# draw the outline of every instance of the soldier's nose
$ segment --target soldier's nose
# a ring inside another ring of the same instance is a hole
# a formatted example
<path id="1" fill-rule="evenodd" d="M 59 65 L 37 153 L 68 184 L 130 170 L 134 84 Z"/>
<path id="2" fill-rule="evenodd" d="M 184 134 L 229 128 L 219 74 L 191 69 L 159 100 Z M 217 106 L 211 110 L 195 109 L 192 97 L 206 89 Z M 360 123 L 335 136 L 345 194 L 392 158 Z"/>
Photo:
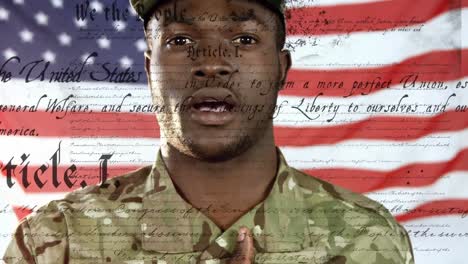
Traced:
<path id="1" fill-rule="evenodd" d="M 223 77 L 231 75 L 233 71 L 233 69 L 230 65 L 217 63 L 217 64 L 208 63 L 204 63 L 203 65 L 196 66 L 192 68 L 192 76 L 196 78 L 217 77 Z"/>

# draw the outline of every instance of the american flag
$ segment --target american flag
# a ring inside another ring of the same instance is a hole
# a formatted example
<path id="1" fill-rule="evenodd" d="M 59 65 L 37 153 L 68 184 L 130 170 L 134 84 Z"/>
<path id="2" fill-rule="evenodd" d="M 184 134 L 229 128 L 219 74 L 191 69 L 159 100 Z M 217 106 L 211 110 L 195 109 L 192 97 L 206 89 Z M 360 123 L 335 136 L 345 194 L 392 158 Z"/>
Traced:
<path id="1" fill-rule="evenodd" d="M 468 24 L 468 0 L 288 0 L 287 5 L 287 48 L 292 51 L 293 63 L 286 86 L 277 101 L 285 106 L 274 120 L 276 141 L 291 165 L 307 173 L 368 196 L 384 204 L 407 229 L 412 240 L 417 263 L 466 263 L 465 251 L 468 244 L 468 77 L 468 68 L 464 63 L 468 57 L 468 32 L 462 28 Z M 50 200 L 61 198 L 67 192 L 79 188 L 83 178 L 89 184 L 99 182 L 99 157 L 112 152 L 108 173 L 112 177 L 153 162 L 159 142 L 159 129 L 153 113 L 130 112 L 132 105 L 151 105 L 143 67 L 143 53 L 146 49 L 141 23 L 132 11 L 127 21 L 104 20 L 105 7 L 111 7 L 114 1 L 91 0 L 89 6 L 97 11 L 96 19 L 76 20 L 76 5 L 86 1 L 42 0 L 1 0 L 0 5 L 0 66 L 8 61 L 0 73 L 0 213 L 0 255 L 2 255 L 19 220 Z M 110 71 L 123 72 L 128 68 L 142 77 L 135 83 L 115 83 L 108 76 Z M 77 71 L 85 63 L 85 71 L 80 82 L 64 82 L 50 81 L 51 76 L 60 79 L 64 70 Z M 67 99 L 64 105 L 90 107 L 87 113 L 53 112 L 50 104 Z M 74 188 L 69 189 L 60 177 L 73 164 L 77 166 Z M 40 178 L 48 181 L 41 189 L 34 182 L 33 173 L 45 163 L 50 167 Z M 7 163 L 18 165 L 13 177 L 16 182 L 11 188 L 7 185 Z M 56 160 L 60 185 L 54 187 L 52 179 L 53 153 L 61 158 Z M 115 1 L 120 9 L 131 9 L 127 0 Z M 27 170 L 31 185 L 25 189 L 22 177 Z M 100 70 L 96 78 L 85 78 L 91 70 Z M 26 129 L 35 129 L 32 136 L 22 136 Z M 41 71 L 46 67 L 45 79 L 41 80 Z M 30 65 L 20 74 L 22 68 L 33 61 L 38 63 Z M 12 73 L 11 80 L 4 82 L 8 72 Z M 101 111 L 106 104 L 108 112 Z M 25 81 L 30 70 L 29 82 Z"/>

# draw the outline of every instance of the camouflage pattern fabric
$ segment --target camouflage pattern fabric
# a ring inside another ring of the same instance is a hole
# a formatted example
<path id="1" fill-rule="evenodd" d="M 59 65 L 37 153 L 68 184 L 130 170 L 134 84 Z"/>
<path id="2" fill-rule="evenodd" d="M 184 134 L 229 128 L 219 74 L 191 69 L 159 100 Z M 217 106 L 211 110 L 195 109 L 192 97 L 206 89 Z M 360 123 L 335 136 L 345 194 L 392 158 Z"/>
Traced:
<path id="1" fill-rule="evenodd" d="M 309 176 L 288 166 L 278 149 L 280 156 L 278 171 L 272 190 L 264 201 L 245 214 L 224 232 L 199 210 L 185 202 L 175 189 L 159 152 L 155 165 L 109 180 L 110 186 L 106 189 L 92 186 L 68 194 L 64 199 L 51 202 L 23 220 L 18 226 L 4 257 L 5 263 L 167 263 L 225 263 L 236 245 L 237 230 L 242 226 L 250 228 L 253 234 L 256 253 L 255 263 L 386 264 L 414 264 L 410 241 L 406 232 L 382 205 L 362 196 Z"/>

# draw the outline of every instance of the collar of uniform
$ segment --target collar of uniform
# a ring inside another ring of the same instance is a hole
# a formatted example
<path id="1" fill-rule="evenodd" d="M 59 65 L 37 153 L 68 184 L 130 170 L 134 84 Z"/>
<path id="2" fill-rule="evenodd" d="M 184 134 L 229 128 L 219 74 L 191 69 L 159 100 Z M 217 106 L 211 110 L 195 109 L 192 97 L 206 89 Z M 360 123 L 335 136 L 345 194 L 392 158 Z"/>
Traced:
<path id="1" fill-rule="evenodd" d="M 159 151 L 156 161 L 145 185 L 146 193 L 143 199 L 143 213 L 140 219 L 142 234 L 142 249 L 164 253 L 179 253 L 202 252 L 201 259 L 222 258 L 231 254 L 236 244 L 237 231 L 242 225 L 250 228 L 254 236 L 254 242 L 257 252 L 286 252 L 301 251 L 308 236 L 307 221 L 304 210 L 304 193 L 297 187 L 296 171 L 288 166 L 281 152 L 278 148 L 279 165 L 274 185 L 266 199 L 244 215 L 229 228 L 223 232 L 207 217 L 203 214 L 202 209 L 195 209 L 177 193 Z"/>

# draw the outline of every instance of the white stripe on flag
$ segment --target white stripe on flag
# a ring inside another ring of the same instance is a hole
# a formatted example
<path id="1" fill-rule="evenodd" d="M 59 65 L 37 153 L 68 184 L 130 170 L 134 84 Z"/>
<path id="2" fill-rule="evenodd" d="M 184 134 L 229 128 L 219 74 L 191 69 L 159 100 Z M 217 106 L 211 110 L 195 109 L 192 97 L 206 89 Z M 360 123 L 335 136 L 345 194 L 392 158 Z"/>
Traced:
<path id="1" fill-rule="evenodd" d="M 457 264 L 466 263 L 466 254 L 468 231 L 467 218 L 463 219 L 457 215 L 451 215 L 447 216 L 443 216 L 433 217 L 406 222 L 404 226 L 408 232 L 409 230 L 411 239 L 416 263 L 436 263 Z M 420 236 L 426 229 L 429 229 L 428 235 L 434 233 L 435 237 Z M 420 234 L 417 238 L 410 233 L 418 231 Z M 456 235 L 455 237 L 447 236 L 442 234 L 461 234 L 461 236 Z"/>
<path id="2" fill-rule="evenodd" d="M 289 8 L 297 8 L 306 7 L 325 6 L 346 5 L 358 4 L 371 3 L 382 2 L 387 1 L 389 0 L 303 0 L 299 1 L 295 0 L 286 0 L 286 7 Z"/>
<path id="3" fill-rule="evenodd" d="M 274 122 L 275 126 L 306 127 L 319 127 L 339 125 L 344 123 L 355 122 L 378 116 L 430 117 L 439 112 L 426 112 L 428 105 L 444 105 L 450 96 L 455 93 L 455 97 L 450 98 L 449 103 L 444 111 L 455 110 L 456 106 L 465 104 L 468 100 L 468 94 L 461 89 L 455 88 L 459 82 L 465 83 L 468 79 L 464 78 L 459 80 L 443 82 L 445 90 L 432 90 L 421 88 L 427 85 L 439 84 L 434 82 L 416 82 L 414 87 L 403 88 L 402 84 L 393 86 L 389 89 L 384 89 L 365 96 L 353 96 L 348 98 L 320 96 L 315 100 L 314 109 L 310 108 L 307 113 L 306 107 L 313 105 L 314 97 L 306 97 L 301 106 L 301 100 L 305 97 L 279 95 L 277 105 L 283 104 L 279 116 L 275 117 Z M 40 109 L 45 110 L 50 99 L 57 99 L 61 100 L 72 94 L 80 98 L 76 99 L 77 104 L 89 105 L 90 109 L 100 112 L 104 104 L 120 104 L 123 98 L 127 93 L 131 92 L 133 96 L 125 100 L 122 112 L 129 112 L 133 105 L 142 105 L 151 104 L 150 93 L 147 85 L 129 86 L 123 85 L 116 91 L 110 90 L 114 85 L 102 83 L 98 86 L 108 88 L 102 91 L 99 98 L 89 98 L 96 92 L 80 91 L 73 91 L 68 94 L 62 92 L 74 85 L 48 85 L 47 98 L 42 99 Z M 6 84 L 6 89 L 0 89 L 0 103 L 7 106 L 11 104 L 20 105 L 34 105 L 45 92 L 41 87 L 26 85 L 19 85 L 22 81 L 16 80 Z M 401 105 L 410 105 L 418 103 L 418 111 L 414 113 L 399 112 L 367 112 L 368 105 L 397 105 L 402 98 Z M 361 106 L 357 112 L 347 112 L 351 103 Z M 335 107 L 340 104 L 336 117 L 333 108 L 326 108 L 331 102 Z M 97 83 L 83 82 L 81 87 L 92 87 Z M 310 120 L 298 110 L 304 111 L 311 118 L 316 120 Z M 326 111 L 316 112 L 318 106 Z M 360 94 L 362 90 L 356 90 L 352 94 Z M 29 94 L 25 97 L 21 97 L 20 94 Z M 5 116 L 8 117 L 8 112 L 4 112 Z M 401 80 L 394 80 L 395 84 Z M 315 95 L 317 89 L 313 89 Z M 401 97 L 408 95 L 405 99 Z M 333 118 L 331 122 L 326 121 Z M 152 115 L 152 113 L 143 113 Z"/>
<path id="4" fill-rule="evenodd" d="M 356 32 L 350 34 L 319 36 L 317 40 L 317 46 L 305 45 L 301 47 L 296 47 L 292 53 L 292 57 L 294 64 L 294 68 L 309 69 L 352 69 L 358 67 L 380 67 L 383 65 L 397 63 L 411 57 L 438 50 L 451 50 L 455 49 L 466 48 L 468 43 L 468 34 L 462 34 L 460 23 L 454 23 L 454 19 L 468 16 L 468 8 L 464 8 L 447 12 L 430 20 L 422 26 L 421 31 L 417 32 L 394 31 Z M 301 39 L 308 39 L 308 36 L 296 36 L 288 38 L 288 41 L 295 43 Z M 340 40 L 340 44 L 336 45 L 336 40 Z"/>
<path id="5" fill-rule="evenodd" d="M 395 215 L 405 213 L 405 210 L 413 209 L 423 204 L 438 200 L 459 199 L 467 199 L 468 203 L 468 193 L 466 190 L 466 186 L 468 186 L 468 172 L 455 171 L 457 172 L 450 172 L 444 175 L 431 185 L 420 187 L 404 187 L 388 188 L 374 192 L 366 193 L 366 196 L 384 205 L 388 209 L 390 210 L 401 205 L 404 206 L 397 211 L 391 212 Z"/>
<path id="6" fill-rule="evenodd" d="M 455 157 L 457 153 L 468 146 L 468 128 L 459 132 L 443 133 L 436 133 L 414 140 L 403 142 L 398 142 L 379 140 L 347 140 L 334 145 L 330 145 L 307 147 L 280 147 L 290 166 L 300 169 L 339 168 L 365 169 L 381 171 L 393 170 L 399 167 L 418 162 L 438 162 L 450 160 Z"/>

